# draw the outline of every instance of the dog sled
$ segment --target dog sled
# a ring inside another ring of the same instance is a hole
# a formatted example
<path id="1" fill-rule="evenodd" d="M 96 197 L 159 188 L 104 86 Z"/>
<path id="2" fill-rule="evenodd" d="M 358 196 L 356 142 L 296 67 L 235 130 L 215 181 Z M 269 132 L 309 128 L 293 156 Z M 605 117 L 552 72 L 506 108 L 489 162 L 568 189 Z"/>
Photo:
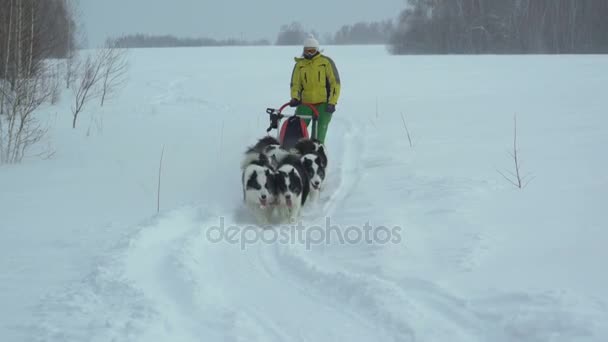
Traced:
<path id="1" fill-rule="evenodd" d="M 273 129 L 278 129 L 277 138 L 283 148 L 288 150 L 294 146 L 301 138 L 308 138 L 317 139 L 317 126 L 319 113 L 315 106 L 309 103 L 303 103 L 301 104 L 307 106 L 312 110 L 313 114 L 311 115 L 294 114 L 290 115 L 283 114 L 283 110 L 289 106 L 289 102 L 282 105 L 279 109 L 267 108 L 265 112 L 269 115 L 270 125 L 267 130 L 268 134 Z M 306 119 L 311 119 L 311 131 L 309 135 Z"/>

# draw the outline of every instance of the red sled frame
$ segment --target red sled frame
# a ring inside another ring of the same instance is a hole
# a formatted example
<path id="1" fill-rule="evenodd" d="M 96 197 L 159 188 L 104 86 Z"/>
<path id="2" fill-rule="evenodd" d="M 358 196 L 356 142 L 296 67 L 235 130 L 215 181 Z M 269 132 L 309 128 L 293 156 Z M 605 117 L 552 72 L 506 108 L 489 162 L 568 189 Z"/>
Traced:
<path id="1" fill-rule="evenodd" d="M 267 130 L 268 133 L 273 129 L 279 129 L 279 124 L 282 119 L 288 116 L 282 113 L 285 108 L 289 106 L 289 102 L 281 106 L 278 110 L 273 108 L 267 108 L 266 112 L 270 117 L 270 125 Z M 309 103 L 302 103 L 302 105 L 308 106 L 312 110 L 313 114 L 312 116 L 310 115 L 293 114 L 289 116 L 292 116 L 298 117 L 301 119 L 305 119 L 312 118 L 312 124 L 310 137 L 316 140 L 317 136 L 317 125 L 319 114 L 318 110 L 313 104 Z M 284 137 L 283 126 L 278 135 L 279 141 L 283 144 Z M 308 134 L 308 129 L 304 126 L 306 134 Z M 306 124 L 301 120 L 302 125 Z"/>

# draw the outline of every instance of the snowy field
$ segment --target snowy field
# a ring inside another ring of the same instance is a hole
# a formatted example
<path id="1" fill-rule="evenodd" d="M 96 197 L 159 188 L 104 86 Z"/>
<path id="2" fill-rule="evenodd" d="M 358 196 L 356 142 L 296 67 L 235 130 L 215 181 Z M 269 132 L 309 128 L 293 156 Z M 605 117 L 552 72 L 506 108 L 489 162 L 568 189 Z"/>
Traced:
<path id="1" fill-rule="evenodd" d="M 329 166 L 327 184 L 319 202 L 305 209 L 300 227 L 278 226 L 262 231 L 242 208 L 239 164 L 244 148 L 266 133 L 266 107 L 278 107 L 289 99 L 289 78 L 298 48 L 258 47 L 129 50 L 129 84 L 103 107 L 91 103 L 72 131 L 67 91 L 59 105 L 45 109 L 44 120 L 53 127 L 47 142 L 56 152 L 51 160 L 29 159 L 20 165 L 0 166 L 0 341 L 573 341 L 608 341 L 608 221 L 607 217 L 608 167 L 608 56 L 389 56 L 382 46 L 369 47 L 327 47 L 325 52 L 335 60 L 342 78 L 342 95 L 328 133 Z M 524 190 L 516 189 L 499 174 L 512 172 L 513 115 L 517 115 L 520 170 L 532 180 Z M 160 213 L 156 214 L 159 158 L 164 145 Z M 414 145 L 408 142 L 402 115 Z M 231 226 L 233 234 L 217 240 Z"/>

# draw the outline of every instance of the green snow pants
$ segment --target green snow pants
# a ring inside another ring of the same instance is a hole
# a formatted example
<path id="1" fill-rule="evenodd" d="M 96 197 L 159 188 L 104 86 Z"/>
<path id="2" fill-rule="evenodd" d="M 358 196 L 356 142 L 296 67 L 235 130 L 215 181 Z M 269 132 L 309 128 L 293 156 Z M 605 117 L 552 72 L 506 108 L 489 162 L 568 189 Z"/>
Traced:
<path id="1" fill-rule="evenodd" d="M 332 117 L 332 113 L 326 112 L 327 103 L 321 103 L 314 106 L 319 111 L 319 118 L 317 124 L 317 137 L 321 143 L 325 143 L 326 136 L 328 127 Z M 305 105 L 299 105 L 296 110 L 295 113 L 299 115 L 307 115 L 312 117 L 313 113 L 311 108 Z M 304 119 L 308 127 L 311 120 L 312 119 Z M 309 134 L 312 134 L 311 128 L 309 128 Z"/>

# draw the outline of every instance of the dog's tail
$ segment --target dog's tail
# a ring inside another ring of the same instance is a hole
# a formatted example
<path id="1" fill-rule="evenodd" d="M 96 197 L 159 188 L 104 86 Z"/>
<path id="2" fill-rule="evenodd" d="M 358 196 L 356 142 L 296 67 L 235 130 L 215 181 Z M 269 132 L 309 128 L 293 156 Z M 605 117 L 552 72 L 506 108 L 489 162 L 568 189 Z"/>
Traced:
<path id="1" fill-rule="evenodd" d="M 262 149 L 267 146 L 272 145 L 280 145 L 280 142 L 274 137 L 269 135 L 259 139 L 255 146 L 261 149 Z"/>
<path id="2" fill-rule="evenodd" d="M 246 167 L 259 159 L 260 153 L 252 151 L 247 151 L 249 152 L 245 153 L 244 157 L 241 163 L 241 169 L 245 169 Z"/>
<path id="3" fill-rule="evenodd" d="M 256 164 L 257 165 L 270 167 L 270 162 L 268 158 L 265 154 L 256 152 L 247 152 L 244 157 L 241 163 L 241 169 L 243 170 L 248 166 L 252 164 Z"/>

